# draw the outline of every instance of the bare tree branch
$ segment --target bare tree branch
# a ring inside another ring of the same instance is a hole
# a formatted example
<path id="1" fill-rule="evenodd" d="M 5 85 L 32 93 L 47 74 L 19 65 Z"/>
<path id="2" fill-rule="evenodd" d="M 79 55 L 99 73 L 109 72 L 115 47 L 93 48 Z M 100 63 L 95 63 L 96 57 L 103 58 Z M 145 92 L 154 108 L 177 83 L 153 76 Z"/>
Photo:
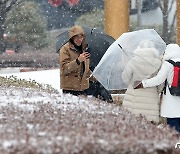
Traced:
<path id="1" fill-rule="evenodd" d="M 158 0 L 158 4 L 162 12 L 163 9 L 161 0 Z"/>
<path id="2" fill-rule="evenodd" d="M 169 14 L 172 9 L 173 5 L 175 1 L 176 0 L 172 0 L 169 8 L 168 12 Z"/>
<path id="3" fill-rule="evenodd" d="M 10 0 L 0 0 L 0 5 L 5 4 Z"/>
<path id="4" fill-rule="evenodd" d="M 12 0 L 10 4 L 6 9 L 6 12 L 9 12 L 13 6 L 14 5 L 16 4 L 17 0 Z"/>
<path id="5" fill-rule="evenodd" d="M 173 29 L 175 23 L 176 17 L 176 12 L 178 11 L 175 11 L 175 15 L 174 13 L 172 24 L 170 28 L 170 29 L 172 33 Z"/>

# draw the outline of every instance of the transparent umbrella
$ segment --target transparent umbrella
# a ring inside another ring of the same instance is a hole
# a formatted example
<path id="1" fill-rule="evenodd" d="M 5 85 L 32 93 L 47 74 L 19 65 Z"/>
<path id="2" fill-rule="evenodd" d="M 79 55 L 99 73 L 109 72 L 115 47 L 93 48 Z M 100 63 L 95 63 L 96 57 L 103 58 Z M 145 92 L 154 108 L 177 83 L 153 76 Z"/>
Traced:
<path id="1" fill-rule="evenodd" d="M 122 73 L 129 60 L 133 57 L 133 53 L 134 51 L 138 46 L 141 41 L 148 40 L 152 42 L 153 42 L 155 48 L 159 51 L 159 55 L 163 55 L 165 50 L 166 45 L 162 38 L 159 35 L 154 29 L 144 29 L 146 30 L 141 30 L 137 31 L 124 33 L 109 47 L 96 67 L 92 73 L 99 82 L 108 90 L 118 90 L 127 89 L 128 84 L 124 83 L 122 77 Z M 160 68 L 158 67 L 154 66 L 156 71 Z M 148 62 L 151 63 L 151 61 Z"/>

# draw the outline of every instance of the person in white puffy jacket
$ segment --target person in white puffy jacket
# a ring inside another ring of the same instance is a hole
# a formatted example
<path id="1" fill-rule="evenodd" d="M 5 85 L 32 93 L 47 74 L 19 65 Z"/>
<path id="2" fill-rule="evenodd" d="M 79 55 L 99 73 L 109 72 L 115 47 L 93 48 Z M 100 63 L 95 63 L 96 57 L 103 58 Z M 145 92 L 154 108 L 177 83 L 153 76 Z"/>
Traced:
<path id="1" fill-rule="evenodd" d="M 134 89 L 133 86 L 134 81 L 143 81 L 141 80 L 148 78 L 146 77 L 151 77 L 152 74 L 156 75 L 161 65 L 162 64 L 160 54 L 159 56 L 159 51 L 155 49 L 153 42 L 146 40 L 140 42 L 139 46 L 137 48 L 134 52 L 133 58 L 129 61 L 124 70 L 122 74 L 123 83 L 128 84 L 128 87 L 123 100 L 123 107 L 127 109 L 136 115 L 140 115 L 140 114 L 144 116 L 150 121 L 152 121 L 158 123 L 159 121 L 160 114 L 159 109 L 160 111 L 158 88 L 156 87 L 149 88 L 143 89 Z"/>
<path id="2" fill-rule="evenodd" d="M 167 119 L 167 124 L 171 126 L 169 127 L 175 127 L 175 128 L 179 133 L 180 131 L 180 96 L 174 96 L 170 94 L 168 86 L 169 86 L 170 87 L 172 83 L 174 72 L 173 70 L 174 66 L 170 63 L 165 60 L 172 60 L 176 62 L 179 61 L 180 63 L 180 47 L 176 44 L 170 44 L 168 45 L 167 45 L 163 59 L 163 62 L 161 67 L 157 75 L 157 76 L 154 77 L 150 79 L 142 80 L 142 84 L 144 88 L 157 86 L 158 85 L 162 83 L 167 79 L 167 81 L 168 87 L 167 85 L 166 88 L 166 94 L 163 94 L 161 109 L 160 113 L 162 117 L 166 117 Z"/>

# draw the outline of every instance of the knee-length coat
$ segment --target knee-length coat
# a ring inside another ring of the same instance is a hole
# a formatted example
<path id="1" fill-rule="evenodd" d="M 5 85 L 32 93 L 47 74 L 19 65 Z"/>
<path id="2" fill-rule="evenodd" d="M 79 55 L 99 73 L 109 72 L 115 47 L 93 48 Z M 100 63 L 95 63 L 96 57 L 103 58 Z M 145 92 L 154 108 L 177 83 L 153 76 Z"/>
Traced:
<path id="1" fill-rule="evenodd" d="M 139 48 L 134 51 L 134 57 L 130 60 L 126 66 L 122 75 L 122 77 L 125 83 L 129 83 L 129 85 L 124 97 L 123 104 L 124 107 L 136 115 L 141 115 L 145 116 L 148 120 L 156 122 L 159 122 L 159 100 L 158 87 L 134 89 L 133 85 L 135 81 L 141 81 L 146 78 L 151 76 L 156 73 L 157 73 L 158 67 L 159 69 L 161 65 L 161 61 L 159 57 L 159 52 L 154 48 Z"/>

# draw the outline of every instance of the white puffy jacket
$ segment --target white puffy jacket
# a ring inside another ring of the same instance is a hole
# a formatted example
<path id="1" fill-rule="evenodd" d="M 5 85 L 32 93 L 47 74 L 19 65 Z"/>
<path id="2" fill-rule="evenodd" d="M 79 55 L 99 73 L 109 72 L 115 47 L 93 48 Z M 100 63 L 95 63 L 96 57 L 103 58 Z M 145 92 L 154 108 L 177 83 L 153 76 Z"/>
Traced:
<path id="1" fill-rule="evenodd" d="M 173 70 L 173 65 L 166 61 L 165 60 L 169 60 L 170 59 L 176 62 L 179 61 L 180 61 L 180 47 L 176 44 L 171 44 L 167 46 L 164 57 L 164 59 L 163 57 L 164 61 L 161 67 L 161 68 L 156 76 L 150 79 L 144 80 L 142 82 L 143 86 L 146 87 L 151 87 L 156 86 L 162 83 L 167 79 L 168 85 L 171 86 L 174 73 Z M 164 117 L 173 118 L 180 117 L 180 96 L 173 96 L 170 94 L 168 86 L 166 88 L 166 95 L 163 94 L 163 96 L 161 108 L 161 116 Z"/>

